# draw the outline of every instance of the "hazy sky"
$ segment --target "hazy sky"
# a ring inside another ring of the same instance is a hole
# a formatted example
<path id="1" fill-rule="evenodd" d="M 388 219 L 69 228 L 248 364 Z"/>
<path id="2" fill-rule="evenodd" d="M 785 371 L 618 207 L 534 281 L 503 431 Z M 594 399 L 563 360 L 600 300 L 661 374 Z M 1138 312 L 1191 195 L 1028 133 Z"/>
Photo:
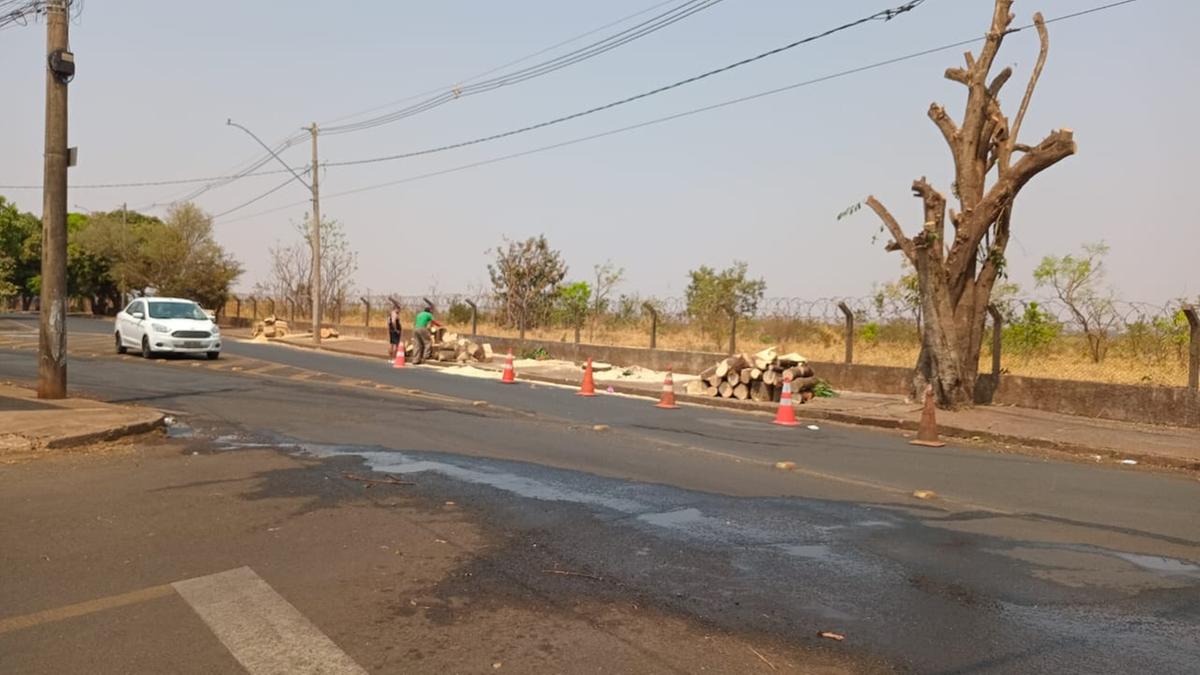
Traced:
<path id="1" fill-rule="evenodd" d="M 867 210 L 839 223 L 835 214 L 873 192 L 912 230 L 921 214 L 907 187 L 923 174 L 949 193 L 950 162 L 943 141 L 924 113 L 935 99 L 958 113 L 964 88 L 941 78 L 945 68 L 963 63 L 959 48 L 672 122 L 456 173 L 322 201 L 323 212 L 343 223 L 360 257 L 358 289 L 405 294 L 466 291 L 486 284 L 487 251 L 502 240 L 544 233 L 564 254 L 574 278 L 588 278 L 594 264 L 610 258 L 627 270 L 621 292 L 681 296 L 689 268 L 746 260 L 772 296 L 824 297 L 868 294 L 873 283 L 897 277 L 900 257 L 871 242 L 879 224 Z M 70 31 L 79 73 L 70 88 L 70 143 L 80 148 L 72 184 L 220 176 L 256 157 L 257 145 L 224 122 L 229 116 L 273 142 L 314 121 L 325 122 L 460 80 L 653 5 L 655 0 L 559 1 L 320 2 L 92 0 Z M 1193 205 L 1200 141 L 1193 130 L 1200 66 L 1192 32 L 1200 22 L 1200 3 L 1184 0 L 1145 0 L 1050 27 L 1052 50 L 1021 139 L 1034 144 L 1053 127 L 1074 128 L 1080 153 L 1035 179 L 1018 200 L 1009 254 L 1012 280 L 1032 290 L 1031 270 L 1041 256 L 1102 239 L 1110 244 L 1110 281 L 1124 299 L 1154 301 L 1200 293 L 1200 235 Z M 382 128 L 321 139 L 322 160 L 336 161 L 407 152 L 496 133 L 598 105 L 708 70 L 895 5 L 901 0 L 728 0 L 618 50 L 536 80 L 461 100 Z M 425 157 L 325 171 L 321 184 L 326 195 L 520 152 L 982 35 L 988 24 L 993 0 L 931 0 L 891 22 L 864 26 L 665 94 L 545 130 Z M 44 24 L 0 30 L 0 185 L 41 183 L 44 85 Z M 292 237 L 306 205 L 255 217 L 256 213 L 307 198 L 295 183 L 216 222 L 217 237 L 246 265 L 243 290 L 264 277 L 269 245 Z M 109 190 L 72 189 L 69 203 L 92 210 L 170 202 L 190 186 Z M 997 65 L 1014 65 L 1017 73 L 1002 98 L 1011 115 L 1038 50 L 1034 32 L 1009 36 Z M 278 185 L 280 176 L 262 176 L 207 192 L 197 203 L 215 215 Z M 1018 24 L 1040 9 L 1049 18 L 1104 4 L 1105 0 L 1016 0 Z M 40 212 L 40 191 L 0 189 L 23 209 Z M 284 154 L 296 166 L 310 161 L 306 142 Z"/>

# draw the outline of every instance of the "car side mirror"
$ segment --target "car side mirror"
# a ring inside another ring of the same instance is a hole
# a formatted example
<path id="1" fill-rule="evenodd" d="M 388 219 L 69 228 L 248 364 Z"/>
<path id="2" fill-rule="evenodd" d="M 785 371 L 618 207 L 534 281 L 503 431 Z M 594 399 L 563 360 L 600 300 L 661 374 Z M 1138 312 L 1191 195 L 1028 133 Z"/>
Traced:
<path id="1" fill-rule="evenodd" d="M 131 313 L 131 316 L 136 319 L 140 320 L 144 319 L 144 315 L 141 311 L 136 311 Z"/>

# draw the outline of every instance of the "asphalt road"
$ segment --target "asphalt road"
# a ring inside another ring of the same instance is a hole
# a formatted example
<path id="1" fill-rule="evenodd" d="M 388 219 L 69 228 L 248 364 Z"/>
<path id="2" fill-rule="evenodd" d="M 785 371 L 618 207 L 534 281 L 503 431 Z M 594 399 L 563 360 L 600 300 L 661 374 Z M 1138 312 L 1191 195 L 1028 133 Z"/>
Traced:
<path id="1" fill-rule="evenodd" d="M 332 461 L 361 461 L 376 471 L 419 475 L 422 491 L 477 507 L 490 526 L 555 551 L 572 566 L 612 582 L 572 591 L 606 597 L 633 597 L 667 612 L 730 629 L 811 643 L 820 629 L 847 635 L 836 648 L 899 668 L 925 672 L 1193 672 L 1200 661 L 1200 483 L 1191 475 L 1145 472 L 967 448 L 918 448 L 889 433 L 820 424 L 820 430 L 776 428 L 764 417 L 697 407 L 662 412 L 643 399 L 607 395 L 585 401 L 558 387 L 459 378 L 432 368 L 389 369 L 383 361 L 231 340 L 221 361 L 143 360 L 112 355 L 105 322 L 72 319 L 72 389 L 109 400 L 133 402 L 174 411 L 192 432 L 230 449 L 264 443 Z M 15 343 L 0 352 L 0 378 L 31 379 L 36 371 L 31 351 Z M 528 563 L 529 547 L 513 546 L 481 562 L 545 584 Z M 934 501 L 912 498 L 917 489 L 936 491 Z M 794 461 L 797 471 L 777 471 L 776 461 Z"/>

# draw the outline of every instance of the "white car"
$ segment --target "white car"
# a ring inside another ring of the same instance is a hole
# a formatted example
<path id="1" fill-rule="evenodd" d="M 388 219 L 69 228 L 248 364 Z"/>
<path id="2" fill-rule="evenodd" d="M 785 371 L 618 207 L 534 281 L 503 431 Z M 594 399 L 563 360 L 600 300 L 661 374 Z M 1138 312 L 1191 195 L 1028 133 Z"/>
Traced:
<path id="1" fill-rule="evenodd" d="M 123 354 L 130 349 L 139 350 L 144 357 L 150 358 L 159 353 L 205 354 L 209 360 L 219 358 L 221 347 L 221 337 L 219 327 L 196 302 L 184 299 L 151 297 L 135 299 L 123 310 L 117 314 L 114 334 L 117 353 Z"/>

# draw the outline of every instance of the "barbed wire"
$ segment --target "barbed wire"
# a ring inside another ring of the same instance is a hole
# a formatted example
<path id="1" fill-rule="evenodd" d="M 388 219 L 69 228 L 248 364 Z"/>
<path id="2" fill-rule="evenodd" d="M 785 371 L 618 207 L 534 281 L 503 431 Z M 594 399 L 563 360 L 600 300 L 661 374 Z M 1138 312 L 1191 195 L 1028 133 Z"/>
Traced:
<path id="1" fill-rule="evenodd" d="M 845 321 L 844 306 L 850 311 L 856 323 L 918 323 L 921 319 L 921 309 L 903 298 L 870 295 L 815 298 L 791 297 L 770 297 L 762 299 L 744 318 L 759 320 L 793 320 L 839 325 Z M 352 308 L 366 298 L 373 311 L 387 311 L 396 303 L 403 312 L 417 312 L 431 303 L 436 313 L 446 314 L 453 306 L 474 303 L 481 314 L 503 311 L 503 304 L 495 295 L 487 293 L 465 293 L 410 295 L 394 293 L 353 294 L 343 301 L 343 312 L 362 311 Z M 1091 305 L 1089 319 L 1101 328 L 1118 333 L 1140 326 L 1151 326 L 1176 322 L 1184 303 L 1180 299 L 1163 304 L 1116 300 L 1105 300 Z M 1078 318 L 1067 303 L 1055 298 L 1013 298 L 997 302 L 1005 323 L 1025 320 L 1031 308 L 1036 310 L 1038 320 L 1059 325 L 1066 333 L 1077 329 Z M 686 298 L 678 296 L 661 297 L 628 295 L 609 301 L 606 315 L 630 319 L 647 316 L 644 305 L 652 306 L 662 320 L 686 322 L 691 319 Z M 245 294 L 241 298 L 249 300 L 254 294 Z"/>

